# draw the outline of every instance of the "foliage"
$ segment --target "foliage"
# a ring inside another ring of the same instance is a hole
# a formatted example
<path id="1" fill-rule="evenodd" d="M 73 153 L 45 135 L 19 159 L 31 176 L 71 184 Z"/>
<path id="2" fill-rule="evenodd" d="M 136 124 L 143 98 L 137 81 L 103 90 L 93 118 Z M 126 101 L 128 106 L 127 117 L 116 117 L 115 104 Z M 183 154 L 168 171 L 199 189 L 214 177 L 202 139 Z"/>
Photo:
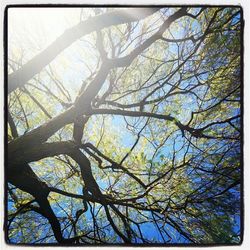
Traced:
<path id="1" fill-rule="evenodd" d="M 241 94 L 241 10 L 236 7 L 184 7 L 180 8 L 168 7 L 157 9 L 144 8 L 128 9 L 97 8 L 53 9 L 51 19 L 45 9 L 32 9 L 34 23 L 23 13 L 28 9 L 9 8 L 8 65 L 8 164 L 6 173 L 8 184 L 8 213 L 6 235 L 8 243 L 40 244 L 44 243 L 89 244 L 120 243 L 139 244 L 167 243 L 228 244 L 241 242 L 240 236 L 241 116 L 240 98 Z M 51 32 L 49 23 L 58 28 Z M 25 34 L 22 29 L 27 22 Z"/>

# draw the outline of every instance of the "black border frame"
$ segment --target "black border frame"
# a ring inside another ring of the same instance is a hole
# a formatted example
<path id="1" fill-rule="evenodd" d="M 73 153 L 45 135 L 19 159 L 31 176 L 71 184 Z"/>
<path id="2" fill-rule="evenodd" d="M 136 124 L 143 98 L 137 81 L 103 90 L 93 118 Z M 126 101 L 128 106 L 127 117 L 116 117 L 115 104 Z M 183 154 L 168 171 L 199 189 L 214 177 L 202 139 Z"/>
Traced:
<path id="1" fill-rule="evenodd" d="M 50 246 L 61 247 L 59 246 L 72 247 L 105 247 L 109 246 L 118 247 L 207 247 L 230 246 L 238 246 L 242 245 L 244 238 L 244 223 L 245 219 L 244 208 L 244 24 L 245 26 L 243 11 L 243 7 L 240 5 L 232 5 L 196 4 L 182 4 L 184 5 L 176 4 L 157 4 L 153 5 L 147 4 L 137 4 L 139 5 L 125 4 L 9 4 L 4 7 L 3 37 L 4 57 L 4 131 L 4 224 L 3 226 L 5 243 L 10 246 L 36 246 L 34 247 Z M 241 118 L 240 125 L 241 123 L 240 132 L 241 136 L 240 145 L 241 149 L 240 162 L 241 175 L 240 192 L 240 243 L 231 243 L 227 244 L 221 243 L 206 243 L 202 244 L 194 243 L 155 243 L 149 244 L 145 243 L 137 244 L 118 243 L 112 244 L 107 243 L 103 244 L 80 244 L 44 243 L 35 244 L 31 243 L 12 243 L 8 242 L 7 233 L 7 216 L 8 212 L 7 205 L 7 166 L 8 144 L 8 118 L 7 114 L 8 104 L 8 64 L 7 66 L 8 58 L 8 9 L 13 8 L 87 8 L 102 7 L 125 8 L 138 8 L 142 7 L 146 8 L 159 7 L 184 7 L 182 6 L 191 7 L 208 7 L 212 8 L 219 7 L 227 8 L 228 7 L 239 8 L 240 10 L 241 25 L 240 36 L 240 68 L 240 108 Z"/>

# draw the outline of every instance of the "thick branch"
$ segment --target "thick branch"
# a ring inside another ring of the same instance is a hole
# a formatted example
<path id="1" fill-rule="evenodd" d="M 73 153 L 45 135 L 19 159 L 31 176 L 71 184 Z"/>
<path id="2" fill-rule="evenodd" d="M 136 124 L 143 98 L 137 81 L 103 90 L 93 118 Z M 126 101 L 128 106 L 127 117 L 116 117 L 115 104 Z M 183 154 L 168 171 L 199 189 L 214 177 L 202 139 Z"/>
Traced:
<path id="1" fill-rule="evenodd" d="M 115 25 L 131 22 L 137 21 L 146 17 L 152 14 L 158 10 L 158 8 L 136 8 L 132 9 L 122 10 L 115 11 L 98 16 L 93 17 L 83 22 L 81 22 L 75 26 L 67 30 L 58 38 L 50 45 L 43 51 L 37 55 L 29 61 L 18 70 L 10 74 L 8 78 L 8 93 L 10 93 L 17 88 L 22 86 L 29 80 L 43 69 L 47 65 L 53 60 L 65 49 L 78 39 L 96 30 L 98 30 Z"/>

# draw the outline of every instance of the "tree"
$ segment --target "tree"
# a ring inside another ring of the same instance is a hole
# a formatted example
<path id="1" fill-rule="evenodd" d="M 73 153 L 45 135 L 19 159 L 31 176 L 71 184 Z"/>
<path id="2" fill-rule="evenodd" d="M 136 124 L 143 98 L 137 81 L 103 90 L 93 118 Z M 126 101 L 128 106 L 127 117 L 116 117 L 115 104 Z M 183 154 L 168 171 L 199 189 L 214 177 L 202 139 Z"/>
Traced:
<path id="1" fill-rule="evenodd" d="M 6 185 L 7 197 L 6 238 L 9 243 L 101 244 L 182 243 L 210 244 L 215 243 L 232 244 L 241 242 L 240 212 L 241 154 L 241 54 L 242 13 L 239 7 L 169 7 L 153 8 L 112 8 L 38 9 L 8 8 L 9 27 L 8 44 L 8 100 L 7 118 L 8 148 L 6 172 L 7 181 Z M 53 37 L 56 30 L 51 31 L 49 26 L 42 26 L 44 19 L 55 25 L 49 17 L 50 10 L 57 19 L 56 13 L 64 11 L 69 23 L 57 20 L 56 27 L 66 29 L 61 35 Z M 42 19 L 38 24 L 28 16 L 32 14 Z M 46 41 L 45 37 L 52 37 L 55 41 Z"/>

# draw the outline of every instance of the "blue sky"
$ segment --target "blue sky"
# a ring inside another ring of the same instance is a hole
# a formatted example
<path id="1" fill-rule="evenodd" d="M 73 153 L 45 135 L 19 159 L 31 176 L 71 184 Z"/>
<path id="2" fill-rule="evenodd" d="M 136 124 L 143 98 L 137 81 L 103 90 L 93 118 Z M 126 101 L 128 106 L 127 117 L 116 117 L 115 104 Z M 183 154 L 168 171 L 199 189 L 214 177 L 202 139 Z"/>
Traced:
<path id="1" fill-rule="evenodd" d="M 94 67 L 96 63 L 96 58 L 92 56 L 92 52 L 91 47 L 88 42 L 80 41 L 72 46 L 68 49 L 52 63 L 52 68 L 56 68 L 66 87 L 69 87 L 72 95 L 72 100 L 74 100 L 77 91 L 89 73 L 88 68 L 80 61 L 84 55 L 90 66 Z M 160 113 L 167 109 L 169 104 L 173 103 L 171 110 L 171 114 L 183 123 L 187 123 L 191 115 L 191 111 L 197 111 L 200 104 L 203 110 L 218 100 L 213 100 L 201 104 L 193 95 L 181 96 L 176 100 L 175 96 L 169 98 L 165 101 L 158 104 L 157 111 Z M 109 125 L 109 130 L 114 129 L 116 138 L 121 144 L 123 148 L 129 149 L 133 144 L 136 138 L 133 134 L 126 129 L 126 124 L 124 120 L 121 116 L 112 116 Z M 176 155 L 175 162 L 179 162 L 182 158 L 187 149 L 187 141 L 182 136 L 181 131 L 176 131 L 171 137 L 172 142 L 177 137 L 175 144 Z M 161 237 L 155 227 L 152 223 L 146 223 L 141 227 L 145 234 L 145 238 L 151 238 L 161 242 Z M 173 237 L 171 243 L 184 243 L 188 241 L 183 237 L 172 227 L 167 223 L 165 227 Z M 161 155 L 170 156 L 174 145 L 170 143 L 163 146 L 161 150 L 154 160 L 155 164 L 163 161 Z M 178 55 L 178 46 L 171 42 L 165 52 L 166 58 L 163 59 L 169 59 L 168 54 L 174 55 Z M 185 34 L 186 30 L 179 25 L 179 29 L 172 29 L 171 32 L 175 38 L 180 38 Z M 190 79 L 182 81 L 180 87 L 184 88 L 196 82 L 195 78 Z M 152 121 L 152 127 L 159 130 L 158 136 L 164 136 L 164 131 L 157 122 Z M 88 223 L 92 223 L 90 211 L 84 214 L 86 220 L 79 226 L 84 227 Z M 152 146 L 148 145 L 144 152 L 148 161 L 152 156 Z M 235 215 L 235 225 L 232 229 L 236 232 L 239 231 L 240 220 L 238 215 Z M 179 80 L 180 72 L 177 72 L 168 82 L 174 84 Z M 63 215 L 61 208 L 54 203 L 52 206 L 57 215 Z M 53 168 L 53 160 L 47 159 L 42 162 L 44 167 L 48 166 Z M 208 178 L 207 174 L 203 179 L 198 177 L 192 180 L 192 184 L 197 184 L 204 182 L 204 178 Z M 105 189 L 107 184 L 107 180 L 96 179 L 101 188 Z M 47 23 L 56 18 L 60 17 L 57 21 L 62 19 L 64 15 L 60 14 L 58 16 L 48 15 Z M 60 33 L 64 26 L 60 26 L 55 35 L 50 31 L 48 40 Z M 200 28 L 198 22 L 193 22 L 191 28 L 197 32 Z M 205 81 L 209 78 L 209 73 L 205 73 L 200 76 L 200 81 Z M 202 97 L 206 91 L 206 87 L 200 87 L 197 92 Z M 83 205 L 77 201 L 73 209 L 73 214 Z M 83 54 L 78 53 L 78 47 L 84 44 L 86 46 Z M 199 146 L 204 150 L 212 145 L 214 141 Z M 26 20 L 22 13 L 13 23 L 14 24 L 19 20 Z M 145 130 L 141 134 L 146 137 L 150 136 L 149 130 Z M 44 172 L 43 177 L 49 179 L 51 172 Z M 233 116 L 239 112 L 239 109 L 232 109 L 231 115 Z M 98 117 L 91 119 L 95 123 L 100 124 L 100 119 Z M 239 199 L 239 193 L 235 190 L 228 191 L 236 194 L 236 200 Z M 217 147 L 224 146 L 225 141 L 217 142 Z M 196 149 L 190 146 L 189 154 L 195 153 Z M 74 187 L 78 193 L 81 193 L 81 185 Z M 12 211 L 13 207 L 12 202 L 8 202 L 8 209 Z M 163 89 L 167 92 L 171 87 L 167 83 Z M 67 199 L 63 200 L 57 200 L 65 206 Z M 40 167 L 37 163 L 33 163 L 34 170 Z M 209 163 L 204 163 L 203 168 L 210 168 Z M 127 118 L 132 124 L 136 118 Z M 60 112 L 60 106 L 56 106 L 55 111 Z M 156 138 L 155 143 L 159 142 L 163 138 Z M 140 151 L 140 142 L 135 150 Z M 190 175 L 190 168 L 187 168 L 186 173 Z M 139 126 L 143 125 L 146 119 L 143 119 Z M 166 127 L 170 125 L 164 121 L 160 121 L 162 124 L 166 123 Z M 217 129 L 221 129 L 222 125 L 217 125 Z M 176 104 L 177 101 L 182 101 L 182 104 Z M 21 127 L 19 128 L 20 132 L 25 131 Z M 12 27 L 10 34 L 14 36 Z M 46 29 L 48 29 L 45 19 L 44 20 Z M 11 21 L 15 15 L 10 15 Z M 46 83 L 48 78 L 44 78 L 44 83 Z M 69 62 L 63 61 L 66 57 Z M 205 122 L 199 125 L 206 125 L 206 120 Z M 139 26 L 135 36 L 139 32 Z M 220 62 L 214 66 L 220 66 Z M 89 130 L 93 126 L 90 123 Z M 43 234 L 47 233 L 45 228 Z M 17 30 L 21 28 L 18 25 Z M 32 56 L 28 54 L 27 58 Z M 65 230 L 65 236 L 68 233 Z M 235 21 L 239 17 L 235 17 Z M 155 94 L 154 98 L 158 97 Z M 224 152 L 222 147 L 221 152 Z"/>

